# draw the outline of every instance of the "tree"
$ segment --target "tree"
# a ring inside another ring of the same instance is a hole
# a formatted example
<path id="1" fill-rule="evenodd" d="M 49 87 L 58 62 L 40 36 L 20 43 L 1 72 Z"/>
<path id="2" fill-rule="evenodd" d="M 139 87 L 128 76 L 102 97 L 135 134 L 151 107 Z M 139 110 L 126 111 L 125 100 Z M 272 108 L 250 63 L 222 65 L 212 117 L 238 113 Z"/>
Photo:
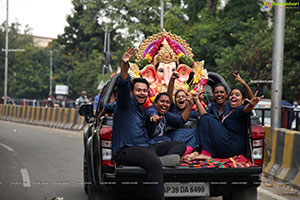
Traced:
<path id="1" fill-rule="evenodd" d="M 95 49 L 100 50 L 98 51 L 103 51 L 103 46 L 104 30 L 98 22 L 97 12 L 98 13 L 101 5 L 97 4 L 98 1 L 89 1 L 73 0 L 72 3 L 74 7 L 73 15 L 68 15 L 67 18 L 68 26 L 65 27 L 65 32 L 61 35 L 58 36 L 58 42 L 65 47 L 65 51 L 69 54 L 77 56 L 80 58 L 88 58 L 89 54 Z"/>
<path id="2" fill-rule="evenodd" d="M 299 78 L 300 64 L 300 39 L 299 35 L 300 31 L 300 21 L 299 23 L 300 12 L 296 9 L 286 9 L 285 33 L 284 50 L 283 74 L 283 92 L 286 96 L 288 100 L 292 102 L 292 101 L 296 99 L 300 99 L 300 82 Z"/>
<path id="3" fill-rule="evenodd" d="M 218 72 L 225 76 L 230 81 L 233 86 L 234 84 L 234 78 L 231 74 L 235 71 L 238 71 L 242 77 L 247 77 L 245 81 L 256 80 L 271 80 L 272 62 L 271 64 L 272 52 L 272 38 L 273 29 L 270 27 L 268 27 L 267 21 L 261 17 L 255 19 L 250 19 L 245 23 L 248 27 L 248 31 L 244 31 L 236 34 L 232 34 L 232 38 L 240 42 L 235 45 L 225 48 L 221 54 L 221 58 L 216 59 L 217 67 Z"/>

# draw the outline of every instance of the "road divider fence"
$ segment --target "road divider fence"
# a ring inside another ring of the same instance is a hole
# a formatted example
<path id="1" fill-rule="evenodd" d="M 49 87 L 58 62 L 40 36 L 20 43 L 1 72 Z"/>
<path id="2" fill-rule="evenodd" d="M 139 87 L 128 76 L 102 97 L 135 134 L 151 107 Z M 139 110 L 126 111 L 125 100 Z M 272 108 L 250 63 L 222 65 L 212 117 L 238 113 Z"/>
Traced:
<path id="1" fill-rule="evenodd" d="M 73 130 L 82 130 L 86 126 L 86 122 L 84 117 L 80 116 L 77 109 L 73 108 L 67 108 L 47 107 L 31 106 L 9 105 L 0 104 L 0 120 L 10 121 L 19 123 L 23 123 L 41 126 L 64 129 Z"/>
<path id="2" fill-rule="evenodd" d="M 266 140 L 267 146 L 269 146 L 271 150 L 270 157 L 266 150 L 264 156 L 264 165 L 263 172 L 268 176 L 270 176 L 277 180 L 283 181 L 289 183 L 298 189 L 300 189 L 300 132 L 292 130 L 282 128 L 278 128 L 274 129 L 272 136 L 272 142 L 270 139 L 271 134 L 270 127 L 265 127 L 266 136 Z"/>

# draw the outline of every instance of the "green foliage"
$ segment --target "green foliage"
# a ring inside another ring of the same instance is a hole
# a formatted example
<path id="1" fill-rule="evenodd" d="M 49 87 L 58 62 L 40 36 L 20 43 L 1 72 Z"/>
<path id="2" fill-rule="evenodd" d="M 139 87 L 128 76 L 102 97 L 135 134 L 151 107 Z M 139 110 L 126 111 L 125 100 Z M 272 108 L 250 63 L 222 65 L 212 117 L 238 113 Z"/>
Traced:
<path id="1" fill-rule="evenodd" d="M 299 22 L 300 13 L 299 9 L 287 9 L 286 12 L 285 32 L 284 51 L 283 74 L 283 94 L 285 94 L 287 98 L 291 102 L 296 99 L 300 99 L 300 81 L 299 77 L 300 65 L 300 35 L 299 37 L 300 31 L 300 20 Z"/>
<path id="2" fill-rule="evenodd" d="M 10 25 L 9 48 L 25 49 L 25 52 L 9 52 L 9 74 L 8 78 L 9 96 L 16 98 L 46 98 L 49 93 L 49 50 L 53 51 L 53 87 L 57 84 L 64 84 L 69 86 L 69 96 L 72 100 L 79 96 L 82 90 L 86 90 L 92 96 L 96 95 L 98 83 L 102 80 L 106 81 L 110 78 L 108 74 L 102 74 L 105 26 L 110 32 L 111 37 L 112 67 L 116 70 L 124 51 L 131 46 L 136 46 L 145 38 L 161 31 L 160 18 L 160 0 L 85 0 L 73 0 L 73 13 L 67 17 L 68 24 L 65 28 L 65 32 L 46 48 L 38 48 L 33 45 L 33 39 L 30 33 L 30 27 L 27 26 L 22 37 L 20 35 L 20 24 L 16 22 Z M 272 20 L 273 9 L 267 13 L 260 10 L 261 2 L 244 0 L 236 1 L 230 0 L 222 10 L 219 6 L 222 1 L 212 0 L 164 0 L 164 29 L 180 36 L 187 41 L 193 50 L 195 61 L 205 60 L 204 67 L 210 71 L 214 71 L 224 76 L 232 87 L 235 83 L 232 72 L 237 70 L 246 82 L 253 80 L 271 80 L 272 68 L 273 24 L 267 22 Z M 283 90 L 290 101 L 300 95 L 300 81 L 297 74 L 300 69 L 300 46 L 299 35 L 300 31 L 299 10 L 295 9 L 286 9 L 286 15 L 283 80 Z M 0 61 L 1 76 L 0 81 L 0 93 L 3 94 L 4 80 L 4 52 L 1 52 Z M 3 24 L 0 28 L 0 48 L 5 49 L 5 30 Z M 251 83 L 251 88 L 256 89 L 259 85 Z M 270 89 L 265 94 L 270 96 Z"/>
<path id="3" fill-rule="evenodd" d="M 257 19 L 251 18 L 246 22 L 242 23 L 242 26 L 247 26 L 247 31 L 240 31 L 230 35 L 232 39 L 239 42 L 233 46 L 229 46 L 225 48 L 223 52 L 221 52 L 221 57 L 216 59 L 217 67 L 217 71 L 228 79 L 234 85 L 234 78 L 231 74 L 235 71 L 239 72 L 246 81 L 255 80 L 271 80 L 271 75 L 272 41 L 273 41 L 272 37 L 273 29 L 268 27 L 267 21 L 262 18 L 260 15 Z"/>

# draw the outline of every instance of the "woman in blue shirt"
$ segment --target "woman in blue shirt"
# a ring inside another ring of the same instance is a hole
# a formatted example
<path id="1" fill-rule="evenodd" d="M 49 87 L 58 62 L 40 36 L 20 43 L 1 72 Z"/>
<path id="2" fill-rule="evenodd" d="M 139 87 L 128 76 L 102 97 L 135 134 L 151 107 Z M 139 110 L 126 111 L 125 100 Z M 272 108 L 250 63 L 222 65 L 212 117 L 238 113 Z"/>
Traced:
<path id="1" fill-rule="evenodd" d="M 197 131 L 200 136 L 199 145 L 203 150 L 197 149 L 191 154 L 185 156 L 185 160 L 190 161 L 188 160 L 196 159 L 216 157 L 217 158 L 227 158 L 232 156 L 241 154 L 245 153 L 246 145 L 246 134 L 247 136 L 246 127 L 247 121 L 250 114 L 255 105 L 264 97 L 257 97 L 257 91 L 254 95 L 251 100 L 245 99 L 242 93 L 239 89 L 233 89 L 229 96 L 229 101 L 231 108 L 228 114 L 224 116 L 222 120 L 220 121 L 208 114 L 201 104 L 199 100 L 193 99 L 200 108 L 199 112 L 201 116 L 198 124 Z M 245 100 L 249 102 L 246 106 L 242 105 Z"/>
<path id="2" fill-rule="evenodd" d="M 196 133 L 194 130 L 194 134 L 188 138 L 186 137 L 176 138 L 172 137 L 174 136 L 168 129 L 171 127 L 177 129 L 181 128 L 189 118 L 192 106 L 193 106 L 193 102 L 188 98 L 185 99 L 187 105 L 181 114 L 169 112 L 172 100 L 170 95 L 167 93 L 161 93 L 157 95 L 154 101 L 154 105 L 151 106 L 145 109 L 146 127 L 150 140 L 154 143 L 167 140 L 182 141 L 189 144 L 190 142 L 194 146 L 196 142 L 195 137 Z"/>
<path id="3" fill-rule="evenodd" d="M 212 115 L 220 120 L 222 120 L 225 115 L 227 115 L 231 108 L 229 103 L 228 100 L 226 100 L 228 96 L 228 92 L 223 84 L 219 83 L 213 87 L 213 90 L 214 102 L 210 103 L 206 109 L 207 113 L 211 114 Z M 245 89 L 250 99 L 253 97 L 253 94 L 250 88 L 245 81 L 241 78 L 239 74 L 235 73 L 233 73 L 234 78 L 235 76 L 235 81 L 240 83 Z"/>

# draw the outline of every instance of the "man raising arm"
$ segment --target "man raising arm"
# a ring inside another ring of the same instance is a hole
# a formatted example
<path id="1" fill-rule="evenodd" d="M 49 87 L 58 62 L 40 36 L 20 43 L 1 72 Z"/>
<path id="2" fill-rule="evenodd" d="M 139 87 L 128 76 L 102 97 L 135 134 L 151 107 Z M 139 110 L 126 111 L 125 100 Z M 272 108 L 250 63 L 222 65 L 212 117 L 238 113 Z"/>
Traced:
<path id="1" fill-rule="evenodd" d="M 135 48 L 128 48 L 122 57 L 121 70 L 121 75 L 117 82 L 117 90 L 118 98 L 114 115 L 113 122 L 112 153 L 117 165 L 128 165 L 139 166 L 145 169 L 147 176 L 147 181 L 152 184 L 147 184 L 148 195 L 144 195 L 146 198 L 151 199 L 160 200 L 164 199 L 163 180 L 162 165 L 165 165 L 170 157 L 173 162 L 172 158 L 178 158 L 171 164 L 175 165 L 179 160 L 185 151 L 185 146 L 183 143 L 170 141 L 150 145 L 148 135 L 145 128 L 144 112 L 142 108 L 148 96 L 149 84 L 146 79 L 140 78 L 134 79 L 131 88 L 130 85 L 130 77 L 128 74 L 129 61 L 135 54 Z"/>

